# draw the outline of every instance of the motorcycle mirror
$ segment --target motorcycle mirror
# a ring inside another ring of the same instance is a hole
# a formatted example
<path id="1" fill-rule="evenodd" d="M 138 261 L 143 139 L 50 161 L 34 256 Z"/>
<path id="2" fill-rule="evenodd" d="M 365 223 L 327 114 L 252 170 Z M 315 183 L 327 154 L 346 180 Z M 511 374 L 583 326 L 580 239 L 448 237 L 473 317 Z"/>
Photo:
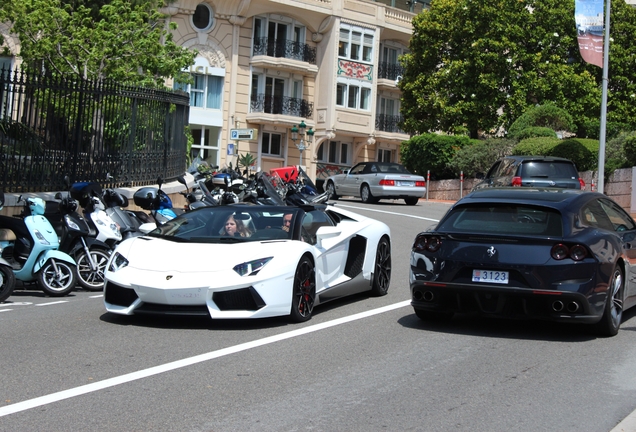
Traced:
<path id="1" fill-rule="evenodd" d="M 66 187 L 67 190 L 70 189 L 71 184 L 69 176 L 64 176 L 64 183 Z"/>
<path id="2" fill-rule="evenodd" d="M 54 197 L 56 199 L 57 199 L 61 200 L 62 198 L 62 194 L 59 192 L 57 192 Z"/>
<path id="3" fill-rule="evenodd" d="M 160 175 L 157 180 L 158 187 L 160 190 L 163 182 L 163 181 L 162 177 Z"/>

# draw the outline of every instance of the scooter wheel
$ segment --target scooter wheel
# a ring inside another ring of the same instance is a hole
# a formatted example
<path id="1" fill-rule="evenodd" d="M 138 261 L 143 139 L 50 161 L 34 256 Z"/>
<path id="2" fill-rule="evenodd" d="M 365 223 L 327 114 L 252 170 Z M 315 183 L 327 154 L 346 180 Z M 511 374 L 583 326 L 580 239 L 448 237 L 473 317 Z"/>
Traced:
<path id="1" fill-rule="evenodd" d="M 102 291 L 104 287 L 104 276 L 107 264 L 110 257 L 109 253 L 106 250 L 94 248 L 89 250 L 90 256 L 96 264 L 95 270 L 92 269 L 89 257 L 83 250 L 76 255 L 78 283 L 85 289 L 89 291 Z"/>
<path id="2" fill-rule="evenodd" d="M 38 273 L 38 285 L 43 292 L 53 297 L 59 297 L 67 295 L 75 288 L 76 280 L 76 267 L 66 262 L 49 259 L 44 265 Z"/>
<path id="3" fill-rule="evenodd" d="M 4 265 L 0 265 L 0 303 L 5 301 L 12 293 L 14 289 L 16 281 L 15 276 L 13 270 L 9 267 Z"/>

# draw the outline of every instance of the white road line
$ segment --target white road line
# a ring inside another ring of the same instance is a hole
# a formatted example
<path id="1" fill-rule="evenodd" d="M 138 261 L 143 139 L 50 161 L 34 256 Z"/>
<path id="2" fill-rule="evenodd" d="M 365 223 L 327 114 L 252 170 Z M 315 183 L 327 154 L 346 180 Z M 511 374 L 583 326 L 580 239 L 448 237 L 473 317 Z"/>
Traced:
<path id="1" fill-rule="evenodd" d="M 58 301 L 46 303 L 37 304 L 34 306 L 46 306 L 58 304 L 65 303 L 69 302 L 65 300 L 66 301 Z"/>
<path id="2" fill-rule="evenodd" d="M 31 305 L 34 303 L 28 302 L 7 302 L 9 303 L 0 304 L 0 307 L 7 307 L 20 306 L 27 305 Z"/>
<path id="3" fill-rule="evenodd" d="M 431 221 L 438 222 L 440 220 L 435 219 L 418 216 L 395 212 L 381 210 L 355 206 L 337 204 L 336 207 L 343 207 L 348 208 L 368 211 L 395 215 L 413 218 Z"/>
<path id="4" fill-rule="evenodd" d="M 2 309 L 1 308 L 0 313 L 2 312 L 6 312 L 14 310 L 12 309 Z"/>
<path id="5" fill-rule="evenodd" d="M 103 294 L 98 295 L 91 296 L 88 298 L 102 298 L 103 296 Z"/>
<path id="6" fill-rule="evenodd" d="M 304 335 L 390 311 L 411 305 L 409 300 L 401 302 L 364 312 L 280 334 L 195 356 L 138 371 L 78 387 L 39 397 L 10 405 L 0 408 L 0 417 L 56 402 L 66 399 L 97 391 L 177 369 L 266 345 Z"/>

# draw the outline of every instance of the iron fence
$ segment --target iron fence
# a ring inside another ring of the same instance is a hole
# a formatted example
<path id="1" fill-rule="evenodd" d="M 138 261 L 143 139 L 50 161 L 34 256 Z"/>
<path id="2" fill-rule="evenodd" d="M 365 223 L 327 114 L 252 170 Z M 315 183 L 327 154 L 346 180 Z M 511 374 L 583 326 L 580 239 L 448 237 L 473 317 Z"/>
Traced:
<path id="1" fill-rule="evenodd" d="M 64 177 L 68 176 L 71 181 L 95 181 L 106 187 L 140 186 L 154 184 L 159 176 L 168 181 L 184 173 L 186 165 L 187 141 L 185 134 L 189 112 L 189 96 L 184 92 L 154 89 L 120 84 L 110 81 L 92 81 L 1 69 L 0 74 L 0 190 L 9 193 L 64 191 Z"/>
<path id="2" fill-rule="evenodd" d="M 264 37 L 254 39 L 253 55 L 267 55 L 265 56 L 293 59 L 316 65 L 316 48 L 309 46 L 306 44 L 284 39 L 276 39 Z"/>
<path id="3" fill-rule="evenodd" d="M 376 114 L 375 125 L 376 130 L 393 133 L 405 133 L 400 126 L 403 120 L 403 116 L 398 115 Z"/>
<path id="4" fill-rule="evenodd" d="M 271 114 L 280 114 L 298 117 L 311 118 L 313 115 L 313 104 L 303 99 L 283 96 L 275 96 L 267 94 L 256 94 L 258 95 L 253 95 L 250 101 L 250 111 L 255 112 Z"/>

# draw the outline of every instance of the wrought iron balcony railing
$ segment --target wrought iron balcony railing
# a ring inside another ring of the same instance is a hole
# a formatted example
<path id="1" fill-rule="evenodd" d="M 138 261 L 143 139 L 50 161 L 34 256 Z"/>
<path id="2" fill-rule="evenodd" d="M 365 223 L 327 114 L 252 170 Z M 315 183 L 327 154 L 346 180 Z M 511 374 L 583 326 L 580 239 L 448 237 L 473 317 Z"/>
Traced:
<path id="1" fill-rule="evenodd" d="M 316 63 L 316 47 L 311 47 L 303 43 L 282 39 L 271 39 L 267 37 L 261 37 L 254 40 L 253 54 L 254 56 L 259 55 L 292 59 L 309 63 L 315 65 Z"/>
<path id="2" fill-rule="evenodd" d="M 376 114 L 375 126 L 376 130 L 381 131 L 395 133 L 406 133 L 398 126 L 403 120 L 403 116 L 399 115 Z"/>
<path id="3" fill-rule="evenodd" d="M 399 64 L 383 62 L 379 64 L 378 71 L 378 78 L 383 79 L 396 80 L 398 76 L 403 75 L 404 68 Z"/>
<path id="4" fill-rule="evenodd" d="M 283 97 L 263 94 L 259 94 L 255 96 L 252 96 L 250 104 L 250 112 L 260 112 L 270 114 L 283 114 L 298 117 L 311 118 L 313 115 L 313 104 L 303 99 L 281 96 Z"/>

